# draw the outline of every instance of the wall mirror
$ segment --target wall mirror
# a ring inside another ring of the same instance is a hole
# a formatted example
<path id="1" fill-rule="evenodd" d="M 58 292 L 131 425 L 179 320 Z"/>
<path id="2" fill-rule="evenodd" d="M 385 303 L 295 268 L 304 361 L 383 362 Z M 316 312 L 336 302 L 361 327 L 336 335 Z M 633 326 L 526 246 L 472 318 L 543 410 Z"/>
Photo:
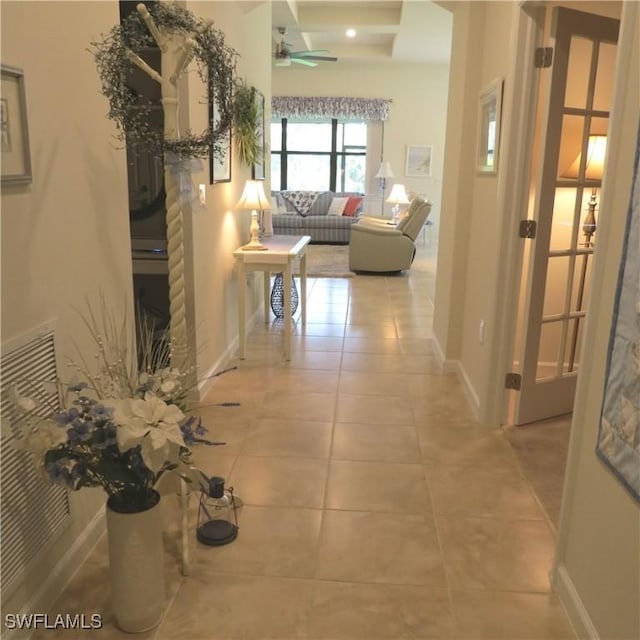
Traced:
<path id="1" fill-rule="evenodd" d="M 165 210 L 164 165 L 163 158 L 146 150 L 138 148 L 133 143 L 127 143 L 127 162 L 131 231 L 133 237 L 144 237 L 165 238 Z M 140 98 L 141 102 L 152 104 L 149 120 L 150 125 L 154 130 L 163 131 L 164 115 L 161 103 L 160 85 L 135 66 L 128 77 L 128 87 Z M 156 70 L 161 69 L 161 51 L 155 47 L 150 47 L 140 53 L 146 63 Z"/>
<path id="2" fill-rule="evenodd" d="M 477 168 L 480 173 L 494 174 L 497 172 L 498 164 L 501 112 L 503 79 L 496 79 L 481 93 L 479 105 L 479 120 L 477 154 Z"/>

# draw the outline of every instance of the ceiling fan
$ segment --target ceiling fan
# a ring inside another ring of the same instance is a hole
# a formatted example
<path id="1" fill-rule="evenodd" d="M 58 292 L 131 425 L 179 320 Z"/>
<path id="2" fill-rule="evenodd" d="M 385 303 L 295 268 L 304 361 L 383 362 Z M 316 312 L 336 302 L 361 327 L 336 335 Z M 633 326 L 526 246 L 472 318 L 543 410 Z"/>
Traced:
<path id="1" fill-rule="evenodd" d="M 276 41 L 276 46 L 274 54 L 275 62 L 275 66 L 283 67 L 290 66 L 292 62 L 311 67 L 317 66 L 317 61 L 327 61 L 334 62 L 338 60 L 337 57 L 327 56 L 328 50 L 292 51 L 290 44 L 285 41 L 287 30 L 283 27 L 278 27 L 278 33 L 281 35 L 279 41 Z"/>

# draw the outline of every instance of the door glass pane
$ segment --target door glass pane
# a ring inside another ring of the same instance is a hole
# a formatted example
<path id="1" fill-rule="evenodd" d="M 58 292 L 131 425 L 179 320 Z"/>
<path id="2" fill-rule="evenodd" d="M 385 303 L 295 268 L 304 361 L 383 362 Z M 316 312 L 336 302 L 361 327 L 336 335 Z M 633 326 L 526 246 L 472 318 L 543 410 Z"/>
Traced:
<path id="1" fill-rule="evenodd" d="M 605 135 L 606 137 L 608 126 L 608 118 L 600 117 L 593 117 L 591 121 L 590 135 Z"/>
<path id="2" fill-rule="evenodd" d="M 567 282 L 569 271 L 569 257 L 565 256 L 559 257 L 550 257 L 548 264 L 544 298 L 543 317 L 548 317 L 554 315 L 562 314 L 565 309 L 565 301 L 567 286 Z"/>
<path id="3" fill-rule="evenodd" d="M 550 243 L 550 251 L 562 251 L 571 249 L 573 246 L 574 225 L 576 204 L 576 197 L 578 190 L 574 188 L 557 188 L 555 194 Z"/>
<path id="4" fill-rule="evenodd" d="M 593 189 L 586 188 L 583 193 L 578 232 L 578 248 L 593 248 L 597 237 L 597 231 L 600 215 L 599 205 L 600 195 L 600 189 L 595 189 L 594 207 L 593 216 L 590 218 L 589 211 Z M 591 234 L 588 246 L 587 241 L 590 236 L 584 232 L 590 230 Z"/>
<path id="5" fill-rule="evenodd" d="M 585 318 L 577 318 L 568 321 L 568 331 L 565 349 L 565 354 L 563 360 L 563 373 L 569 373 L 577 371 L 579 367 L 581 357 L 583 333 L 585 322 Z"/>
<path id="6" fill-rule="evenodd" d="M 564 115 L 562 121 L 562 130 L 561 134 L 558 167 L 558 178 L 562 180 L 573 179 L 577 179 L 578 176 L 585 123 L 584 116 Z"/>
<path id="7" fill-rule="evenodd" d="M 587 253 L 582 255 L 577 256 L 574 267 L 574 277 L 572 289 L 571 311 L 581 311 L 585 310 L 588 304 L 591 280 L 591 269 L 593 258 L 592 253 Z"/>
<path id="8" fill-rule="evenodd" d="M 556 377 L 557 373 L 557 368 L 563 324 L 565 321 L 542 323 L 540 344 L 538 354 L 536 377 L 537 380 L 548 378 Z"/>
<path id="9" fill-rule="evenodd" d="M 609 111 L 611 103 L 612 91 L 615 75 L 615 64 L 617 47 L 615 44 L 601 43 L 600 45 L 594 95 L 594 109 L 599 110 Z"/>
<path id="10" fill-rule="evenodd" d="M 574 36 L 571 38 L 567 76 L 567 80 L 564 105 L 568 107 L 581 108 L 586 108 L 587 104 L 588 86 L 593 45 L 592 41 L 586 39 L 582 37 Z"/>

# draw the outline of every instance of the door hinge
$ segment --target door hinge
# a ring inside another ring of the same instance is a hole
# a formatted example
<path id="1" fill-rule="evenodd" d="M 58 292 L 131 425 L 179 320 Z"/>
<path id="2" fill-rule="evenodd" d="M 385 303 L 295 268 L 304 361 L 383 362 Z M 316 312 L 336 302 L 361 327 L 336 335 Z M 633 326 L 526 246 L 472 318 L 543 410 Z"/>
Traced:
<path id="1" fill-rule="evenodd" d="M 537 224 L 535 220 L 527 219 L 520 221 L 519 232 L 519 238 L 534 239 L 536 236 L 537 228 Z"/>
<path id="2" fill-rule="evenodd" d="M 553 47 L 540 47 L 536 48 L 534 60 L 535 68 L 547 68 L 551 66 L 553 58 Z"/>
<path id="3" fill-rule="evenodd" d="M 505 388 L 508 389 L 521 390 L 521 383 L 522 379 L 520 374 L 512 372 L 506 374 L 505 379 Z"/>

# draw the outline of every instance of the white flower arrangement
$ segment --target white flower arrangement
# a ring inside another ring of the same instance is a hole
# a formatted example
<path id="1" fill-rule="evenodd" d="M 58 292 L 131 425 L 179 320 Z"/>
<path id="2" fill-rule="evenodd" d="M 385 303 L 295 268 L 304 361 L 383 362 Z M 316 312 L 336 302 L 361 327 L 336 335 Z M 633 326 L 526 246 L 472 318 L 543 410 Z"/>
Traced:
<path id="1" fill-rule="evenodd" d="M 84 365 L 72 364 L 85 380 L 73 384 L 55 383 L 61 409 L 54 405 L 49 382 L 28 382 L 28 393 L 13 389 L 12 398 L 23 434 L 15 446 L 34 454 L 36 464 L 50 481 L 72 490 L 100 486 L 108 493 L 110 506 L 118 511 L 135 512 L 149 507 L 154 498 L 154 486 L 165 473 L 174 472 L 199 487 L 207 478 L 191 464 L 191 448 L 195 443 L 222 444 L 204 439 L 206 431 L 198 416 L 186 416 L 184 412 L 188 390 L 184 384 L 191 377 L 173 368 L 159 366 L 162 358 L 145 331 L 139 332 L 143 369 L 140 373 L 127 355 L 133 353 L 121 345 L 127 331 L 113 331 L 115 324 L 106 322 L 107 331 L 99 331 L 95 318 L 91 315 L 87 322 L 98 348 L 99 371 L 92 375 Z M 162 343 L 165 354 L 171 348 L 166 338 Z"/>

